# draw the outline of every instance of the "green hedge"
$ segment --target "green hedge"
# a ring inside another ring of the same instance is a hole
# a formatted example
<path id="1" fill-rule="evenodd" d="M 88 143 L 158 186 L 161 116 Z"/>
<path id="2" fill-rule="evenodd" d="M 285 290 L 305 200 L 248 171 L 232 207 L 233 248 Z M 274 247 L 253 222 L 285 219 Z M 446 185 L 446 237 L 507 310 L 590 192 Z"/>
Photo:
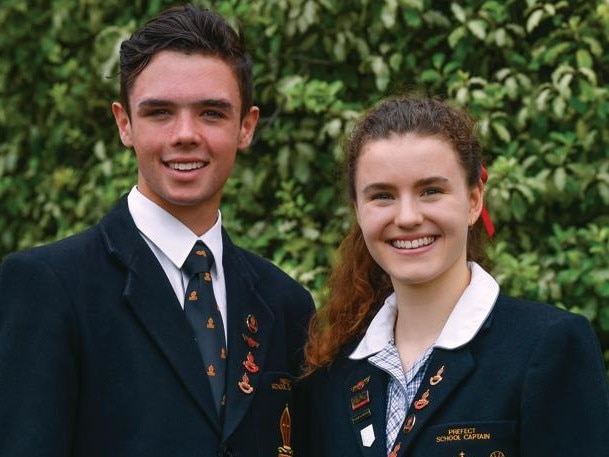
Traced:
<path id="1" fill-rule="evenodd" d="M 460 1 L 388 0 L 384 2 L 365 0 L 226 0 L 207 3 L 244 27 L 256 62 L 256 100 L 263 114 L 254 145 L 242 155 L 227 189 L 222 210 L 229 230 L 238 242 L 270 258 L 311 289 L 321 301 L 323 283 L 335 249 L 350 221 L 338 170 L 341 137 L 361 110 L 385 95 L 411 88 L 450 98 L 467 107 L 479 120 L 489 165 L 488 204 L 498 231 L 488 253 L 505 292 L 554 304 L 585 315 L 593 324 L 609 359 L 609 129 L 609 46 L 609 3 L 581 0 L 545 2 L 532 0 Z M 135 162 L 132 153 L 120 146 L 110 111 L 110 102 L 117 97 L 117 45 L 142 22 L 170 4 L 164 1 L 72 0 L 39 1 L 2 0 L 0 20 L 0 258 L 8 252 L 66 236 L 93 224 L 135 181 Z"/>

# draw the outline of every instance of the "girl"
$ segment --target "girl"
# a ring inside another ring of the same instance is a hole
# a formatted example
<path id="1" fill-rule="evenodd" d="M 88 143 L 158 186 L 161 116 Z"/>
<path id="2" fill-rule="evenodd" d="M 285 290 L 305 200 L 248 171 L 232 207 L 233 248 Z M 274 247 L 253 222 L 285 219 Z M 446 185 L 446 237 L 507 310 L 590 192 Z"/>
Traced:
<path id="1" fill-rule="evenodd" d="M 571 456 L 609 456 L 609 396 L 599 344 L 586 318 L 549 306 L 501 295 L 498 283 L 483 268 L 483 168 L 480 145 L 471 116 L 445 102 L 430 98 L 402 97 L 384 101 L 361 118 L 346 144 L 348 189 L 357 220 L 340 248 L 340 259 L 331 277 L 329 299 L 313 319 L 306 351 L 308 375 L 302 382 L 309 429 L 302 445 L 308 456 L 510 457 Z"/>

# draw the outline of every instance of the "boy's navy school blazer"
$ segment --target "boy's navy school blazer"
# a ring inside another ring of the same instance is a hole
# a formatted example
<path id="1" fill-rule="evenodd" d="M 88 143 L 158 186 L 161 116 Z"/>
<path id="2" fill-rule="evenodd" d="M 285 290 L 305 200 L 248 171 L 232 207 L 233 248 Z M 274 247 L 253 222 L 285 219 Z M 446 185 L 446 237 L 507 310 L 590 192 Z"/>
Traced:
<path id="1" fill-rule="evenodd" d="M 492 313 L 473 340 L 456 350 L 434 349 L 424 378 L 395 441 L 387 453 L 385 434 L 388 375 L 366 360 L 349 360 L 348 356 L 358 343 L 350 345 L 330 367 L 319 370 L 302 381 L 299 388 L 301 400 L 308 416 L 308 427 L 299 438 L 309 457 L 379 457 L 383 456 L 434 457 L 609 457 L 609 392 L 598 340 L 586 318 L 553 307 L 500 295 Z"/>
<path id="2" fill-rule="evenodd" d="M 61 242 L 8 255 L 0 268 L 0 457 L 147 457 L 276 456 L 278 448 L 285 444 L 280 421 L 287 406 L 292 419 L 292 432 L 297 423 L 292 397 L 292 383 L 299 370 L 308 320 L 314 308 L 310 293 L 269 262 L 232 244 L 225 232 L 223 236 L 228 313 L 227 323 L 228 341 L 227 398 L 223 427 L 217 417 L 202 360 L 181 307 L 157 259 L 137 231 L 124 198 L 97 226 Z M 243 364 L 250 352 L 260 369 L 257 373 L 247 372 Z M 253 391 L 248 394 L 237 386 L 246 373 Z M 254 334 L 246 323 L 250 314 L 258 320 L 258 331 Z"/>

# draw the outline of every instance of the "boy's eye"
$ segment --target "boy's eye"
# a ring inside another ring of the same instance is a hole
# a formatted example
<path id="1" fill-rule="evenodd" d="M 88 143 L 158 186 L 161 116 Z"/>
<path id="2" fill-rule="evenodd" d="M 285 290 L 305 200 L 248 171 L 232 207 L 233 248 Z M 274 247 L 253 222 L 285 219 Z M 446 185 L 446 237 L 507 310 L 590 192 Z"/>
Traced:
<path id="1" fill-rule="evenodd" d="M 224 117 L 224 114 L 222 112 L 215 110 L 206 110 L 202 112 L 202 116 L 204 117 L 215 118 L 220 118 Z"/>
<path id="2" fill-rule="evenodd" d="M 392 198 L 391 195 L 391 194 L 384 192 L 380 193 L 379 193 L 372 195 L 372 200 L 387 200 Z"/>
<path id="3" fill-rule="evenodd" d="M 153 117 L 163 116 L 169 114 L 169 111 L 165 109 L 153 109 L 155 110 L 151 110 L 146 113 L 148 116 Z"/>
<path id="4" fill-rule="evenodd" d="M 423 190 L 422 195 L 425 196 L 431 196 L 442 193 L 441 189 L 437 188 L 430 188 Z"/>

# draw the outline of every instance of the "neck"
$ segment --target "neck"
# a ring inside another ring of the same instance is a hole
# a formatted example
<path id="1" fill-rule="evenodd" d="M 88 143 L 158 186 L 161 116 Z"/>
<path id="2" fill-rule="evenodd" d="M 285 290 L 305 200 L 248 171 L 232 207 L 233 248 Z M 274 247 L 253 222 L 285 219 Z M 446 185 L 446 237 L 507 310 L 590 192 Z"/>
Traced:
<path id="1" fill-rule="evenodd" d="M 420 284 L 394 284 L 398 309 L 398 314 L 394 331 L 396 345 L 405 370 L 429 347 L 435 342 L 459 299 L 470 282 L 471 273 L 466 265 L 458 274 L 454 274 L 451 280 L 443 280 L 441 284 L 434 283 Z"/>
<path id="2" fill-rule="evenodd" d="M 190 206 L 168 205 L 163 205 L 166 210 L 187 227 L 198 237 L 202 235 L 212 228 L 218 219 L 218 205 L 214 204 L 200 205 L 196 207 Z"/>

